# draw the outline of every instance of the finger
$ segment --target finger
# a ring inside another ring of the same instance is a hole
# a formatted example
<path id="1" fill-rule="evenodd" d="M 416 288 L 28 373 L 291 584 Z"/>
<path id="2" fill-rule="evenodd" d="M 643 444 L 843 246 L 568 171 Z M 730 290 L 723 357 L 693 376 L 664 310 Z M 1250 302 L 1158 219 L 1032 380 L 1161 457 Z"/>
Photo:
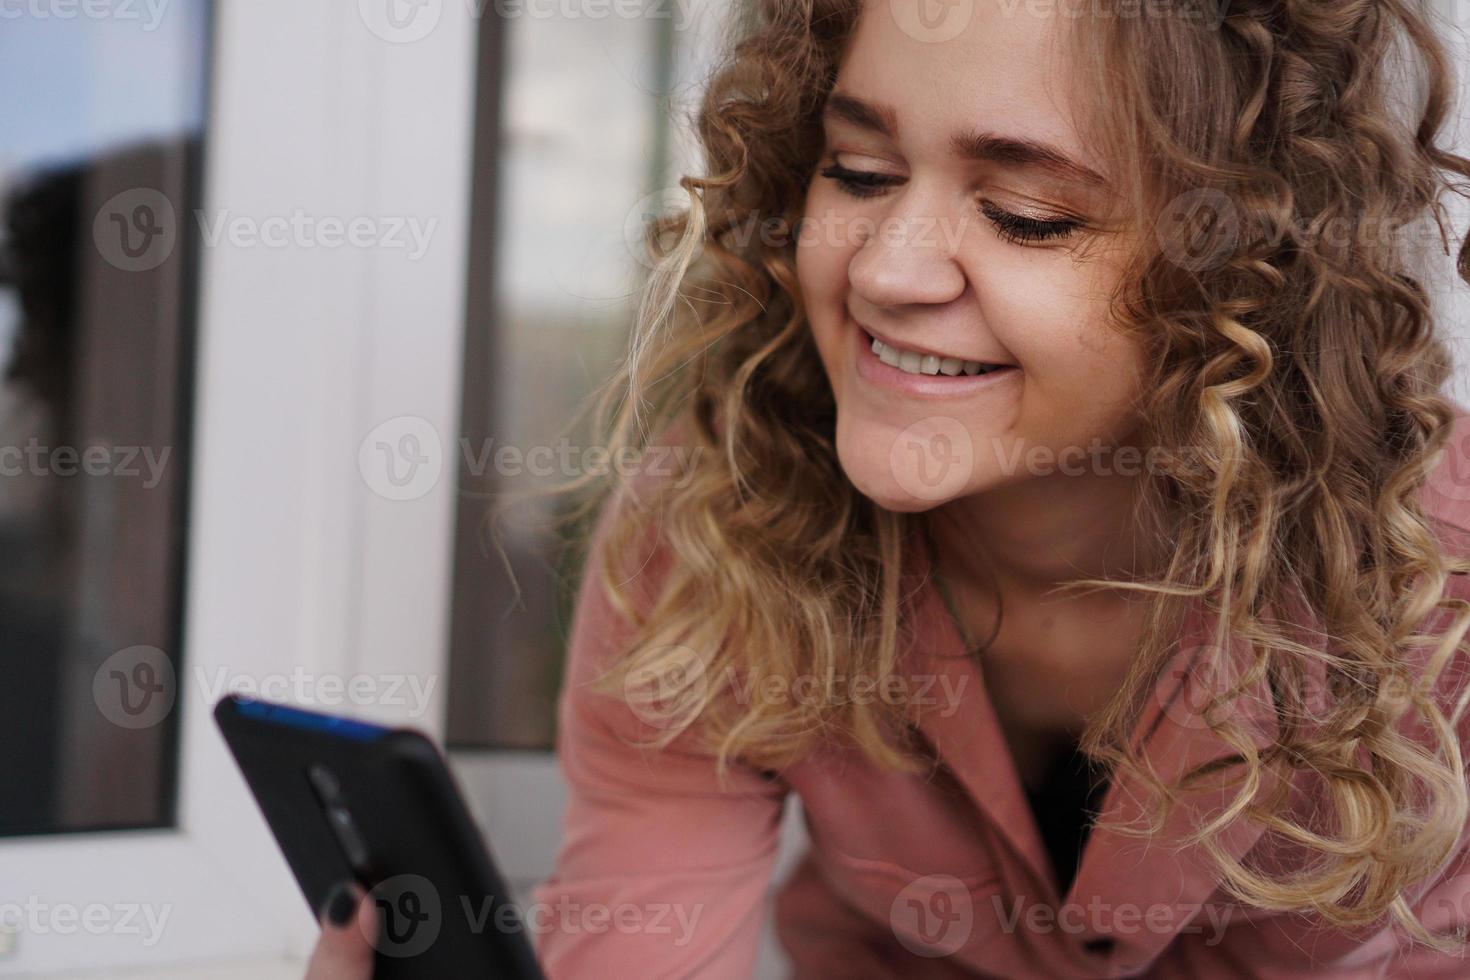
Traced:
<path id="1" fill-rule="evenodd" d="M 372 972 L 373 950 L 367 938 L 376 924 L 376 913 L 371 904 L 362 901 L 363 890 L 354 883 L 342 882 L 335 887 L 324 904 L 320 915 L 321 933 L 308 965 L 306 980 L 371 980 Z"/>

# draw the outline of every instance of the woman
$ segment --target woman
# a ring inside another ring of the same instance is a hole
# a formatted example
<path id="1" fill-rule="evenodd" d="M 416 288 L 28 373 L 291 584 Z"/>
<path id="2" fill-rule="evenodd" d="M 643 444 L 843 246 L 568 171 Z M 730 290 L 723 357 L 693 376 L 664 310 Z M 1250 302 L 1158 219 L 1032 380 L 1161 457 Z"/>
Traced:
<path id="1" fill-rule="evenodd" d="M 698 120 L 710 176 L 684 179 L 692 208 L 653 229 L 656 261 L 625 370 L 602 402 L 613 448 L 675 445 L 695 464 L 675 480 L 649 470 L 617 485 L 600 512 L 578 605 L 560 714 L 559 755 L 571 792 L 563 848 L 527 919 L 550 976 L 745 977 L 753 971 L 784 799 L 799 797 L 813 846 L 775 897 L 775 926 L 798 977 L 1461 977 L 1470 899 L 1463 750 L 1470 502 L 1466 416 L 1444 393 L 1451 367 L 1422 286 L 1424 229 L 1443 229 L 1439 196 L 1470 164 L 1440 147 L 1452 80 L 1426 4 L 1417 0 L 917 4 L 903 0 L 766 0 L 711 85 Z M 313 976 L 363 976 L 361 931 L 326 928 Z"/>

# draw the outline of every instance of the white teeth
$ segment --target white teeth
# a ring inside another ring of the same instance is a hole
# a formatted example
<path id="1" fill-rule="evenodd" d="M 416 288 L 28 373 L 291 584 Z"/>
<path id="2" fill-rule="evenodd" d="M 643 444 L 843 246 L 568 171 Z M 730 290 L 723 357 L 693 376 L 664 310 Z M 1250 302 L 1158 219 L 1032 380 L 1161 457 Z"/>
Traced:
<path id="1" fill-rule="evenodd" d="M 995 368 L 983 366 L 981 362 L 948 357 L 941 358 L 934 355 L 922 355 L 915 352 L 899 350 L 873 338 L 871 349 L 883 363 L 896 367 L 907 373 L 913 374 L 957 376 L 961 374 L 972 376 L 988 372 Z"/>

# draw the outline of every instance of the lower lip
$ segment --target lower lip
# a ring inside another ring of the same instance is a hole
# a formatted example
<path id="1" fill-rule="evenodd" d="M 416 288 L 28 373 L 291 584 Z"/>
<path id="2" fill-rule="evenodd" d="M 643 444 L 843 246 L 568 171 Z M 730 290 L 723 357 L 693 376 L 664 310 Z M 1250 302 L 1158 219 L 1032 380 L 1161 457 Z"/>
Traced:
<path id="1" fill-rule="evenodd" d="M 857 347 L 856 358 L 856 370 L 858 375 L 874 385 L 917 397 L 940 398 L 964 397 L 1005 384 L 1020 377 L 1020 369 L 1015 366 L 1008 366 L 999 370 L 977 375 L 912 374 L 885 363 L 872 351 L 872 340 L 860 327 L 849 321 Z"/>

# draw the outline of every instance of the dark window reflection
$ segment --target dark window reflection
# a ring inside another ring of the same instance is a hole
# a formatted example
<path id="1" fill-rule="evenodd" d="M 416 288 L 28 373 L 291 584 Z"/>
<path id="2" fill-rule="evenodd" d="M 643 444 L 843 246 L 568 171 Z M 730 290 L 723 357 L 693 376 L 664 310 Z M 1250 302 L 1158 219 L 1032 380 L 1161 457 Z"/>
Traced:
<path id="1" fill-rule="evenodd" d="M 8 95 L 0 112 L 0 678 L 0 836 L 172 824 L 178 699 L 188 691 L 179 658 L 195 248 L 208 34 L 208 0 L 172 0 L 166 5 L 80 5 L 65 19 L 44 4 L 27 6 L 0 26 L 0 83 Z"/>

